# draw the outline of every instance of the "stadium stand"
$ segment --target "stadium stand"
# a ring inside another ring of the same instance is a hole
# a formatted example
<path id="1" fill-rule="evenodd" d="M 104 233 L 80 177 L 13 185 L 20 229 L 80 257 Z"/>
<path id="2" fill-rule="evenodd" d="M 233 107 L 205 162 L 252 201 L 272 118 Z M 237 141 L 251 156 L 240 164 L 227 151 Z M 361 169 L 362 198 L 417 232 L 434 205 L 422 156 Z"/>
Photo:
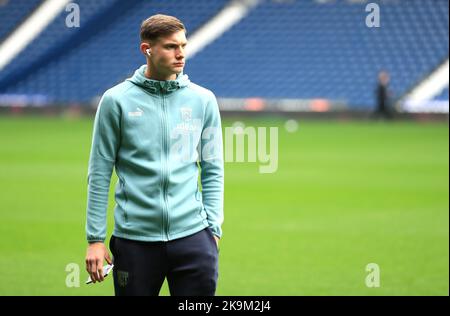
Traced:
<path id="1" fill-rule="evenodd" d="M 0 34 L 0 41 L 2 40 L 14 30 L 17 26 L 19 24 L 38 6 L 41 0 L 2 0 L 0 3 L 0 19 L 1 23 Z"/>
<path id="2" fill-rule="evenodd" d="M 88 102 L 108 88 L 124 79 L 143 63 L 144 59 L 138 50 L 140 22 L 152 14 L 163 13 L 174 15 L 182 19 L 189 31 L 193 31 L 207 21 L 224 5 L 226 1 L 191 0 L 182 2 L 174 1 L 118 1 L 106 0 L 93 2 L 89 0 L 78 0 L 81 13 L 81 25 L 79 29 L 65 27 L 65 17 L 67 13 L 63 12 L 31 46 L 32 50 L 27 56 L 21 56 L 10 69 L 4 69 L 5 75 L 0 75 L 0 82 L 7 86 L 6 93 L 13 94 L 25 94 L 48 95 L 50 102 Z"/>
<path id="3" fill-rule="evenodd" d="M 312 1 L 264 2 L 254 10 L 240 23 L 187 63 L 187 72 L 199 83 L 211 88 L 220 96 L 236 97 L 293 98 L 325 98 L 346 101 L 355 108 L 371 108 L 375 106 L 374 90 L 379 70 L 385 69 L 391 74 L 391 89 L 399 97 L 425 76 L 448 56 L 448 2 L 411 0 L 406 7 L 398 1 L 383 2 L 380 6 L 380 28 L 368 28 L 365 24 L 365 3 L 349 3 L 345 1 L 334 1 L 330 3 L 319 3 Z"/>
<path id="4" fill-rule="evenodd" d="M 258 97 L 272 99 L 280 98 L 307 99 L 323 98 L 345 102 L 354 109 L 372 109 L 375 105 L 375 88 L 378 72 L 385 68 L 391 75 L 391 88 L 397 97 L 408 91 L 448 57 L 448 2 L 444 0 L 427 1 L 410 0 L 406 6 L 398 1 L 384 1 L 380 4 L 381 14 L 381 28 L 370 28 L 365 25 L 367 2 L 343 1 L 275 1 L 265 0 L 253 9 L 248 15 L 219 38 L 187 62 L 185 71 L 193 81 L 214 91 L 218 97 L 235 98 Z M 130 75 L 144 60 L 138 49 L 139 27 L 141 21 L 152 14 L 163 13 L 177 16 L 185 23 L 189 35 L 214 16 L 228 1 L 189 0 L 183 1 L 102 0 L 98 1 L 78 0 L 81 11 L 81 28 L 65 28 L 66 12 L 62 12 L 29 47 L 0 72 L 0 94 L 13 94 L 44 95 L 51 103 L 91 103 L 107 89 Z M 448 99 L 448 87 L 441 97 Z"/>

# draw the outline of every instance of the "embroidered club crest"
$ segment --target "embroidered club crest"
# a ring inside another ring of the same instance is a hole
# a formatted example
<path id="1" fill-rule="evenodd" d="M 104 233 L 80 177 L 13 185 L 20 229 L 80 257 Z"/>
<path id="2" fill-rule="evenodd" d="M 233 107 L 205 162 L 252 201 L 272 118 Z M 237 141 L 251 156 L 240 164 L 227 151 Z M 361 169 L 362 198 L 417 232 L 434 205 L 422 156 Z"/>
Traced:
<path id="1" fill-rule="evenodd" d="M 128 282 L 129 276 L 128 272 L 124 271 L 117 271 L 117 281 L 120 287 L 126 287 L 126 286 Z"/>
<path id="2" fill-rule="evenodd" d="M 185 122 L 190 121 L 192 118 L 192 108 L 187 107 L 183 107 L 180 109 L 181 113 L 182 121 Z"/>

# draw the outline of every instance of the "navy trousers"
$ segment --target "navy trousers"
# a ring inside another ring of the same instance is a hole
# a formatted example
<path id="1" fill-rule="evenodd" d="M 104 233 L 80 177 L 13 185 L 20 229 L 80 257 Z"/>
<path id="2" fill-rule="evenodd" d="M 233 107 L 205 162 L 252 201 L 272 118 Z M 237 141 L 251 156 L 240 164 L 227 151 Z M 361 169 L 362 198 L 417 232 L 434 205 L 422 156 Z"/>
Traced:
<path id="1" fill-rule="evenodd" d="M 110 249 L 113 255 L 114 265 L 113 271 L 115 296 L 130 296 L 134 295 L 141 296 L 147 295 L 155 296 L 159 294 L 163 281 L 167 278 L 171 296 L 215 296 L 218 274 L 218 249 L 212 231 L 207 228 L 190 236 L 166 242 L 144 242 L 125 239 L 112 236 L 110 242 Z"/>

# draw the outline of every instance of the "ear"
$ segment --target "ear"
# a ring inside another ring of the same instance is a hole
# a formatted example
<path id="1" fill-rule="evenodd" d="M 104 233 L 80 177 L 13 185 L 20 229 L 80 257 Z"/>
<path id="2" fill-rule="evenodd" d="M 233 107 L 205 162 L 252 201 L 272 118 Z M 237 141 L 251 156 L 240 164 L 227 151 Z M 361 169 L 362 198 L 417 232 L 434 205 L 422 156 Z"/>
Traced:
<path id="1" fill-rule="evenodd" d="M 140 45 L 140 50 L 147 58 L 148 56 L 147 50 L 151 49 L 151 47 L 149 43 L 142 42 Z"/>

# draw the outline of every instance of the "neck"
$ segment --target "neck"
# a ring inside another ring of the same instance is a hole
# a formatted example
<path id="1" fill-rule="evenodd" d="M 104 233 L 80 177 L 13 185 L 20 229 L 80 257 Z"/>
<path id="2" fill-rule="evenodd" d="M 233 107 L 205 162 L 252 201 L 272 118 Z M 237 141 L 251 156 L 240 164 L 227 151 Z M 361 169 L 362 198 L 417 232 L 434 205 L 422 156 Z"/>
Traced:
<path id="1" fill-rule="evenodd" d="M 154 69 L 150 63 L 147 63 L 147 67 L 145 71 L 145 77 L 148 77 L 146 78 L 160 81 L 175 80 L 177 76 L 176 74 L 163 74 Z"/>

